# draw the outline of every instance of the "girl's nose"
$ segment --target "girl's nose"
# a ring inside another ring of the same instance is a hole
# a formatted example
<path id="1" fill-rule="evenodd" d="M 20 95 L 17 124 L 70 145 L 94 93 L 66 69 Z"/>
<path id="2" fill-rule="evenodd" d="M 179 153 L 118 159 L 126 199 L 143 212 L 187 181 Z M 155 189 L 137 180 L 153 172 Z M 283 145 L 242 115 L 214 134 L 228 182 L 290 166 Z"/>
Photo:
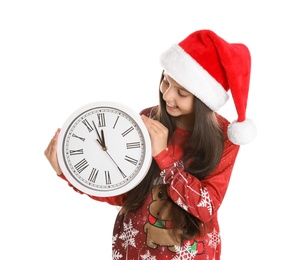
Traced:
<path id="1" fill-rule="evenodd" d="M 168 86 L 163 93 L 163 97 L 166 101 L 166 99 L 171 99 L 173 97 L 174 91 L 174 87 L 170 86 Z"/>

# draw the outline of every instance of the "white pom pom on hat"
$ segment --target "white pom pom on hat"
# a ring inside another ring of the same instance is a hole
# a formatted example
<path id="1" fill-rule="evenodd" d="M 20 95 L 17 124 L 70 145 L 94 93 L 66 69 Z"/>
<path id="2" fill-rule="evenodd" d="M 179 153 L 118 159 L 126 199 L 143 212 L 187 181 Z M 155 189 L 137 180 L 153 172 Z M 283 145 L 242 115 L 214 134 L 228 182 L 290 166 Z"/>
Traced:
<path id="1" fill-rule="evenodd" d="M 164 70 L 175 80 L 198 98 L 214 111 L 218 110 L 226 103 L 229 98 L 227 91 L 230 90 L 236 109 L 238 116 L 237 120 L 233 121 L 228 128 L 228 137 L 230 141 L 238 145 L 248 143 L 253 140 L 256 135 L 256 127 L 252 120 L 246 118 L 246 111 L 249 88 L 251 65 L 251 58 L 249 50 L 244 44 L 238 43 L 229 43 L 210 30 L 200 30 L 192 33 L 178 44 L 175 44 L 161 55 L 160 62 Z"/>
<path id="2" fill-rule="evenodd" d="M 228 137 L 233 143 L 238 144 L 242 144 L 240 145 L 246 144 L 250 142 L 255 138 L 257 131 L 256 127 L 252 120 L 250 119 L 246 119 L 242 122 L 239 122 L 235 121 L 230 124 L 228 128 Z"/>

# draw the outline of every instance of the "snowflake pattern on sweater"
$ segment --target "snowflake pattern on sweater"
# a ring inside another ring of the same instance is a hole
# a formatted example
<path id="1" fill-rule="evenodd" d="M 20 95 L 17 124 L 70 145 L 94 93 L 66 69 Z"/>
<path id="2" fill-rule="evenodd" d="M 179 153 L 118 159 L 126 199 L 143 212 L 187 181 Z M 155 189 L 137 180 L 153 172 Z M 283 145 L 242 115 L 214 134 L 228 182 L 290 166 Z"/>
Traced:
<path id="1" fill-rule="evenodd" d="M 221 242 L 218 230 L 215 228 L 210 232 L 208 233 L 206 238 L 197 239 L 189 241 L 181 241 L 174 238 L 171 224 L 169 227 L 166 220 L 164 223 L 157 223 L 157 220 L 151 218 L 151 204 L 156 204 L 157 200 L 152 193 L 152 198 L 149 202 L 149 207 L 144 207 L 148 212 L 148 218 L 142 217 L 147 215 L 140 210 L 134 214 L 130 213 L 125 216 L 120 214 L 117 218 L 114 230 L 113 241 L 113 259 L 117 260 L 122 259 L 170 259 L 174 260 L 181 259 L 219 259 L 217 258 L 209 258 L 210 250 L 215 255 Z M 160 193 L 163 190 L 161 188 L 163 184 L 153 186 L 153 193 L 157 192 L 156 194 Z"/>
<path id="2" fill-rule="evenodd" d="M 121 233 L 113 235 L 113 253 L 112 258 L 113 260 L 128 259 L 136 260 L 141 259 L 149 260 L 164 259 L 179 260 L 188 259 L 192 260 L 195 259 L 210 259 L 215 260 L 220 258 L 215 258 L 217 248 L 220 244 L 220 236 L 216 229 L 213 229 L 213 231 L 207 234 L 207 239 L 200 241 L 195 241 L 197 240 L 183 242 L 181 246 L 175 246 L 175 252 L 170 252 L 172 251 L 166 249 L 166 245 L 156 245 L 153 249 L 143 246 L 146 244 L 139 238 L 144 237 L 145 233 L 140 230 L 135 229 L 133 224 L 133 219 L 129 218 L 127 223 L 123 221 L 123 226 L 120 226 Z M 212 254 L 208 254 L 204 247 L 208 245 L 210 251 L 214 251 L 213 255 L 214 257 L 210 258 Z M 153 242 L 158 241 L 154 240 Z M 161 238 L 159 238 L 162 242 Z"/>

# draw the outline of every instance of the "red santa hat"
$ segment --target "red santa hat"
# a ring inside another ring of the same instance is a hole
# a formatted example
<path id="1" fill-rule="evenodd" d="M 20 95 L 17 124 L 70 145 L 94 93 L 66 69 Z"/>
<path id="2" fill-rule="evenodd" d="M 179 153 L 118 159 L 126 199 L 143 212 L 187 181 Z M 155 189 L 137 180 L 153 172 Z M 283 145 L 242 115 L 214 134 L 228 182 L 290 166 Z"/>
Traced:
<path id="1" fill-rule="evenodd" d="M 207 105 L 211 110 L 216 111 L 222 107 L 227 101 L 229 97 L 227 91 L 230 90 L 236 109 L 238 116 L 237 120 L 233 121 L 228 128 L 228 138 L 234 143 L 239 145 L 248 143 L 256 136 L 256 128 L 254 123 L 250 119 L 246 119 L 246 111 L 250 78 L 251 62 L 251 58 L 249 50 L 244 44 L 238 43 L 228 43 L 213 32 L 209 30 L 200 30 L 191 34 L 178 44 L 175 44 L 161 55 L 160 61 L 163 68 L 172 78 Z"/>

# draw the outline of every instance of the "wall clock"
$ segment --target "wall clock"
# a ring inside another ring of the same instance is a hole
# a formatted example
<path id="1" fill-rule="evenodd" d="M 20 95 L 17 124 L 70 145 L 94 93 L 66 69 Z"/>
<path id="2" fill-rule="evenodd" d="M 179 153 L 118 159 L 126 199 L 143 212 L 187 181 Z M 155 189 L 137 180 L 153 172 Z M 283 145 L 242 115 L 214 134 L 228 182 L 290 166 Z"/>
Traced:
<path id="1" fill-rule="evenodd" d="M 125 193 L 133 188 L 140 183 L 147 173 L 152 160 L 151 145 L 150 137 L 146 128 L 138 113 L 131 108 L 118 102 L 100 101 L 85 105 L 78 109 L 66 120 L 61 129 L 58 141 L 58 162 L 66 178 L 74 187 L 87 194 L 95 196 L 104 197 L 119 195 Z"/>

